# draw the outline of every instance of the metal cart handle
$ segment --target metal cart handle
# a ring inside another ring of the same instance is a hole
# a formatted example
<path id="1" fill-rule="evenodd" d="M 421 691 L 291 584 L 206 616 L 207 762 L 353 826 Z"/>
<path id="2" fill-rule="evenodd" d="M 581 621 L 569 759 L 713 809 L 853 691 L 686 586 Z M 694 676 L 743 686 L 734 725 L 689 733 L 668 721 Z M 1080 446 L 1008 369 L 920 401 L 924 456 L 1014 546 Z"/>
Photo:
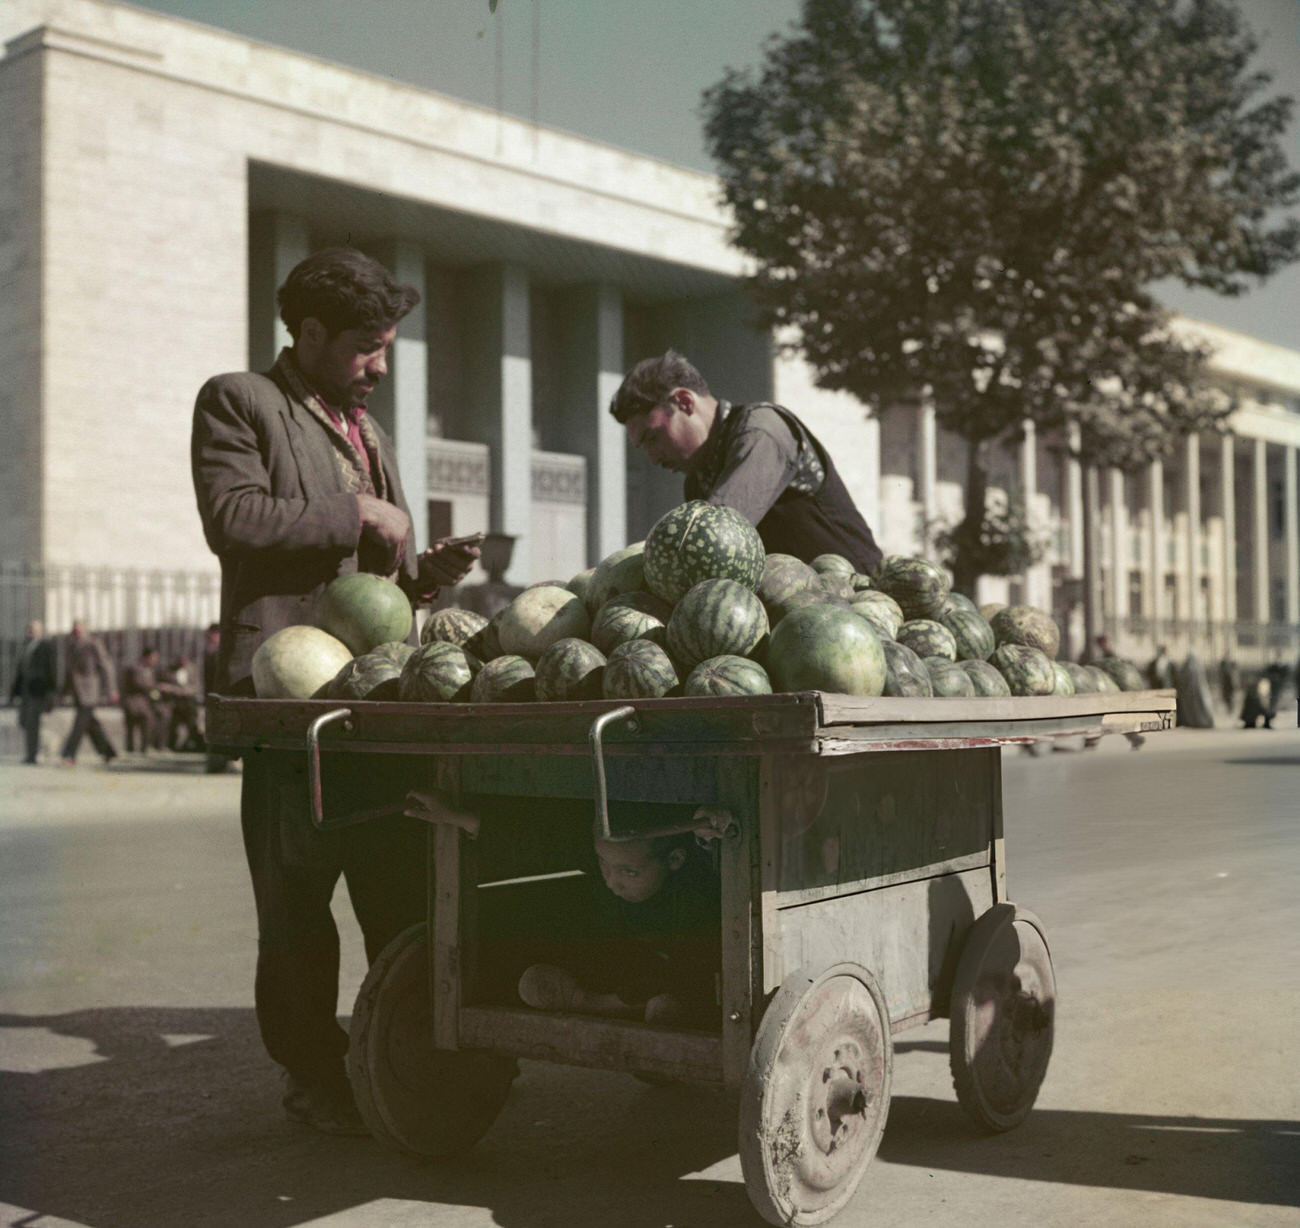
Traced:
<path id="1" fill-rule="evenodd" d="M 635 838 L 627 836 L 616 836 L 611 832 L 608 813 L 606 776 L 603 758 L 602 737 L 606 727 L 625 720 L 629 732 L 636 732 L 639 726 L 635 707 L 625 705 L 600 715 L 594 720 L 589 733 L 589 742 L 593 759 L 595 810 L 596 814 L 594 826 L 596 838 L 608 841 Z"/>
<path id="2" fill-rule="evenodd" d="M 354 713 L 346 708 L 328 712 L 315 719 L 309 726 L 306 733 L 308 764 L 309 799 L 312 825 L 319 830 L 326 830 L 331 826 L 342 826 L 347 824 L 328 825 L 323 814 L 322 779 L 320 756 L 320 734 L 325 727 L 340 720 L 346 721 L 345 731 L 351 732 L 350 719 Z"/>

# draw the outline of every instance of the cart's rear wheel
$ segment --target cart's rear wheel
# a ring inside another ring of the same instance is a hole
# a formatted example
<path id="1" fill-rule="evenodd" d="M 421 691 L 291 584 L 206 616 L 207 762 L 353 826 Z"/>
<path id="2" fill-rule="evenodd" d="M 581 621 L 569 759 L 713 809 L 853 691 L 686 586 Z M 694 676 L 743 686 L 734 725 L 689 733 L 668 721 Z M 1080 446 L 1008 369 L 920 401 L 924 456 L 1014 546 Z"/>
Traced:
<path id="1" fill-rule="evenodd" d="M 1040 921 L 1030 912 L 1003 902 L 985 912 L 968 933 L 954 978 L 950 1014 L 950 1060 L 956 1094 L 961 1105 L 977 1123 L 996 1133 L 1014 1128 L 1029 1114 L 1046 1073 L 1053 1045 L 1056 987 L 1048 945 Z"/>
<path id="2" fill-rule="evenodd" d="M 850 1201 L 879 1143 L 889 1106 L 893 1053 L 885 999 L 871 973 L 854 963 L 839 963 L 820 973 L 809 967 L 787 977 L 766 1010 L 753 1047 L 741 1097 L 739 1120 L 739 1151 L 746 1188 L 753 1205 L 769 1223 L 781 1225 L 819 1225 L 830 1219 Z"/>
<path id="3" fill-rule="evenodd" d="M 482 1053 L 439 1050 L 434 1047 L 432 1014 L 428 994 L 427 926 L 421 923 L 401 933 L 380 953 L 361 987 L 352 1016 L 348 1068 L 357 1107 L 370 1132 L 382 1143 L 420 1156 L 437 1157 L 468 1149 L 484 1134 L 500 1112 L 518 1068 L 515 1060 Z"/>

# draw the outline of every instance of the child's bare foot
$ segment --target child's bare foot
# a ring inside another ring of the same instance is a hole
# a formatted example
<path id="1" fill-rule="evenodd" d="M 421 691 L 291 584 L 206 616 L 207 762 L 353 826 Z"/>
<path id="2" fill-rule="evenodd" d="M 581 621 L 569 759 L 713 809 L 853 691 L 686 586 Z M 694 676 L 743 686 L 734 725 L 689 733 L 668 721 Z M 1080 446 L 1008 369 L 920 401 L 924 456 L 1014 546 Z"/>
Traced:
<path id="1" fill-rule="evenodd" d="M 647 1000 L 644 1010 L 644 1019 L 646 1023 L 668 1026 L 674 1026 L 681 1023 L 685 1013 L 682 1003 L 671 994 L 660 994 Z"/>
<path id="2" fill-rule="evenodd" d="M 519 998 L 527 1005 L 535 1009 L 549 1011 L 573 1011 L 581 1009 L 580 1002 L 584 995 L 575 977 L 565 969 L 554 965 L 536 964 L 528 968 L 522 975 L 518 985 Z"/>

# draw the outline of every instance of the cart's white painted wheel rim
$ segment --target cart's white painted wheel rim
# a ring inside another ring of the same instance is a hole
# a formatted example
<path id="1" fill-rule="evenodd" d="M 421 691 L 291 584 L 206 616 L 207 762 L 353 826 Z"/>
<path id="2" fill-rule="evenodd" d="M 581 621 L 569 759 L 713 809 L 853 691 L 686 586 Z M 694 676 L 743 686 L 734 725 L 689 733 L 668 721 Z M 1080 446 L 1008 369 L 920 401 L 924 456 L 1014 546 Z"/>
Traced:
<path id="1" fill-rule="evenodd" d="M 954 979 L 951 1008 L 950 1053 L 955 1088 L 963 1108 L 980 1124 L 996 1132 L 1013 1128 L 1029 1114 L 1045 1076 L 1053 1046 L 1056 988 L 1050 953 L 1040 921 L 1031 913 L 1010 904 L 998 904 L 983 915 L 969 933 Z"/>
<path id="2" fill-rule="evenodd" d="M 852 1197 L 879 1143 L 887 1115 L 892 1074 L 892 1046 L 884 998 L 870 973 L 855 964 L 839 964 L 818 975 L 799 973 L 787 980 L 766 1012 L 756 1040 L 742 1096 L 740 1150 L 747 1189 L 756 1208 L 771 1223 L 815 1226 L 833 1217 Z"/>

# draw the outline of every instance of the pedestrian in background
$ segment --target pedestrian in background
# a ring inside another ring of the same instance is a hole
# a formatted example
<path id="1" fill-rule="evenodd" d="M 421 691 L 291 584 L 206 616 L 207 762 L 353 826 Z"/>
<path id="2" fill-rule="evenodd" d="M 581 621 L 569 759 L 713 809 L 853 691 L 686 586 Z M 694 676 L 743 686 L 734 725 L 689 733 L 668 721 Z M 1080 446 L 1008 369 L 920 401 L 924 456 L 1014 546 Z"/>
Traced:
<path id="1" fill-rule="evenodd" d="M 1227 710 L 1230 714 L 1236 709 L 1236 696 L 1240 686 L 1240 674 L 1236 661 L 1226 655 L 1219 663 L 1219 684 L 1222 697 Z"/>
<path id="2" fill-rule="evenodd" d="M 172 751 L 192 751 L 202 749 L 194 671 L 187 656 L 183 654 L 176 658 L 158 675 L 165 721 L 163 742 Z"/>
<path id="3" fill-rule="evenodd" d="M 156 675 L 159 658 L 158 649 L 147 647 L 137 662 L 126 667 L 122 674 L 121 703 L 125 726 L 125 745 L 128 753 L 134 753 L 138 749 L 141 754 L 161 747 L 158 704 L 160 697 Z"/>
<path id="4" fill-rule="evenodd" d="M 74 700 L 75 712 L 73 724 L 62 750 L 62 759 L 69 766 L 74 765 L 82 737 L 88 734 L 106 766 L 117 757 L 117 753 L 97 717 L 95 709 L 99 704 L 114 704 L 118 702 L 116 674 L 113 662 L 99 640 L 86 632 L 84 621 L 74 620 L 68 640 L 68 660 L 61 694 Z"/>
<path id="5" fill-rule="evenodd" d="M 19 654 L 9 702 L 17 705 L 19 725 L 24 734 L 24 764 L 36 764 L 39 751 L 40 724 L 43 715 L 52 707 L 57 684 L 54 645 L 44 634 L 44 628 L 41 620 L 33 619 L 27 623 L 25 640 Z"/>

